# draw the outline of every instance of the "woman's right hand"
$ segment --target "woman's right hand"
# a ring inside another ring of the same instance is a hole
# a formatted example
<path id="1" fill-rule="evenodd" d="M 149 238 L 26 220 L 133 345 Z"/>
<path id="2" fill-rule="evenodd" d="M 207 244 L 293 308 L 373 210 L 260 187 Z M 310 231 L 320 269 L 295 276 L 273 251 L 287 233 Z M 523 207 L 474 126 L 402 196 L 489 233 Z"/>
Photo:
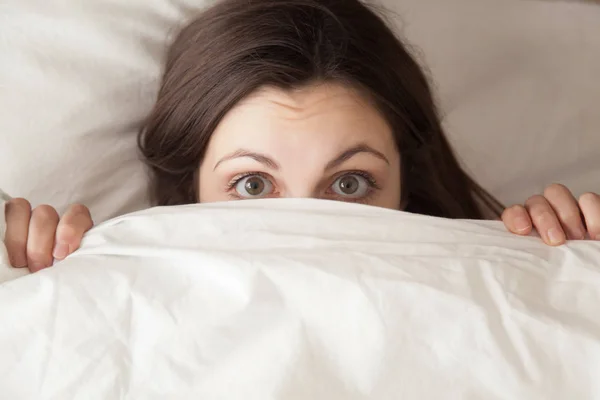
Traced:
<path id="1" fill-rule="evenodd" d="M 39 206 L 32 210 L 29 201 L 18 198 L 7 201 L 5 209 L 6 226 L 5 243 L 12 266 L 18 268 L 28 267 L 31 272 L 35 272 L 53 265 L 54 259 L 62 260 L 79 248 L 83 235 L 93 227 L 93 222 L 88 208 L 82 205 L 72 205 L 61 218 L 53 207 L 46 205 Z"/>

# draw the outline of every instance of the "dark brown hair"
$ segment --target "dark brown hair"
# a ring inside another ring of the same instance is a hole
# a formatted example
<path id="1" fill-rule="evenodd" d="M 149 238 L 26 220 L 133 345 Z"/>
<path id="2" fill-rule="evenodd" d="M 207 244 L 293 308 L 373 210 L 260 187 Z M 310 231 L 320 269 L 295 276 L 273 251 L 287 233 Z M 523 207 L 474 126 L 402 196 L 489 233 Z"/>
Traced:
<path id="1" fill-rule="evenodd" d="M 196 202 L 196 173 L 213 132 L 225 114 L 243 98 L 265 85 L 288 89 L 300 87 L 319 81 L 334 81 L 357 88 L 368 95 L 392 128 L 402 158 L 402 191 L 407 211 L 441 217 L 478 219 L 500 215 L 502 205 L 470 178 L 460 166 L 444 134 L 427 78 L 417 62 L 376 12 L 359 0 L 224 0 L 204 12 L 179 34 L 169 50 L 164 76 L 156 105 L 139 136 L 139 148 L 152 173 L 151 191 L 155 205 L 176 205 Z"/>

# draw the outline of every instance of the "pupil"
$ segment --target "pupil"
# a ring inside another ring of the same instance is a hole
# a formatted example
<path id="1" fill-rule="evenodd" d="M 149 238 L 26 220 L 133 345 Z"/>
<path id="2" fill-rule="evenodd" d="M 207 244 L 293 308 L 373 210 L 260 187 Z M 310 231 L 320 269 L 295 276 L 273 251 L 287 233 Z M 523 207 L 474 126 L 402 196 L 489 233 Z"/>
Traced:
<path id="1" fill-rule="evenodd" d="M 353 194 L 357 191 L 359 184 L 358 180 L 354 177 L 344 177 L 340 182 L 340 187 L 342 191 L 346 194 Z"/>
<path id="2" fill-rule="evenodd" d="M 260 178 L 251 178 L 246 182 L 245 187 L 247 192 L 251 195 L 258 195 L 262 193 L 264 186 L 264 184 Z"/>

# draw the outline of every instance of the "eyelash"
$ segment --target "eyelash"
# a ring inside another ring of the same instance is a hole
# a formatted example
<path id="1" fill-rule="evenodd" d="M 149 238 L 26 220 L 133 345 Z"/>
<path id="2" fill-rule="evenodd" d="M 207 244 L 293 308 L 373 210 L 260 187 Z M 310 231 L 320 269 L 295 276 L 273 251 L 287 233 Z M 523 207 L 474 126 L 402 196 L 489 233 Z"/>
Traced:
<path id="1" fill-rule="evenodd" d="M 338 179 L 343 176 L 348 175 L 355 175 L 363 177 L 368 182 L 369 186 L 375 189 L 380 189 L 376 181 L 371 174 L 368 173 L 364 171 L 355 170 L 357 171 L 349 170 L 351 171 L 345 171 L 337 174 L 333 181 L 335 182 Z"/>
<path id="2" fill-rule="evenodd" d="M 332 179 L 333 183 L 341 177 L 347 175 L 356 175 L 365 178 L 370 189 L 364 197 L 356 199 L 345 199 L 342 201 L 357 203 L 368 203 L 369 201 L 377 191 L 381 189 L 380 187 L 372 175 L 364 171 L 357 171 L 352 170 L 339 173 Z M 237 175 L 232 179 L 229 182 L 226 186 L 226 191 L 230 192 L 235 189 L 236 185 L 242 180 L 250 176 L 259 176 L 265 179 L 273 181 L 271 176 L 261 172 L 255 171 L 253 172 L 248 172 Z M 241 199 L 241 196 L 231 193 L 230 194 L 231 199 Z"/>
<path id="3" fill-rule="evenodd" d="M 270 176 L 264 173 L 260 172 L 248 172 L 246 173 L 240 174 L 235 176 L 234 178 L 230 180 L 226 187 L 228 191 L 229 190 L 233 189 L 241 180 L 250 176 L 260 176 L 265 179 L 272 179 Z"/>
<path id="4" fill-rule="evenodd" d="M 238 183 L 242 180 L 250 176 L 259 176 L 265 179 L 272 181 L 274 179 L 267 174 L 256 171 L 252 172 L 248 172 L 241 174 L 237 175 L 232 179 L 229 182 L 226 186 L 226 190 L 229 194 L 230 199 L 237 200 L 241 200 L 244 198 L 236 193 L 235 192 L 235 188 Z"/>
<path id="5" fill-rule="evenodd" d="M 355 175 L 363 177 L 367 182 L 369 188 L 367 192 L 364 197 L 353 199 L 344 198 L 343 201 L 347 202 L 365 204 L 369 203 L 372 198 L 381 188 L 371 174 L 364 171 L 353 170 L 349 170 L 337 174 L 334 178 L 332 185 L 336 181 L 341 177 L 347 175 Z"/>

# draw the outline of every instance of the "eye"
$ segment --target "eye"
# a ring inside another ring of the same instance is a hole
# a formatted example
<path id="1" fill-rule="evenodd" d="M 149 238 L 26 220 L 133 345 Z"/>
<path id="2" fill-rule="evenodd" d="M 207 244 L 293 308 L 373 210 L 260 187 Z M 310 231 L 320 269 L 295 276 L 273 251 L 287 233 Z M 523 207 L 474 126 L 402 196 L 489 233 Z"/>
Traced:
<path id="1" fill-rule="evenodd" d="M 237 192 L 241 197 L 246 198 L 257 198 L 265 196 L 271 194 L 273 187 L 269 180 L 259 175 L 250 175 L 241 179 L 236 183 L 235 188 Z"/>
<path id="2" fill-rule="evenodd" d="M 343 197 L 352 198 L 360 198 L 365 196 L 369 191 L 371 185 L 367 178 L 357 174 L 348 174 L 340 177 L 334 182 L 332 186 L 332 190 L 337 194 Z"/>

